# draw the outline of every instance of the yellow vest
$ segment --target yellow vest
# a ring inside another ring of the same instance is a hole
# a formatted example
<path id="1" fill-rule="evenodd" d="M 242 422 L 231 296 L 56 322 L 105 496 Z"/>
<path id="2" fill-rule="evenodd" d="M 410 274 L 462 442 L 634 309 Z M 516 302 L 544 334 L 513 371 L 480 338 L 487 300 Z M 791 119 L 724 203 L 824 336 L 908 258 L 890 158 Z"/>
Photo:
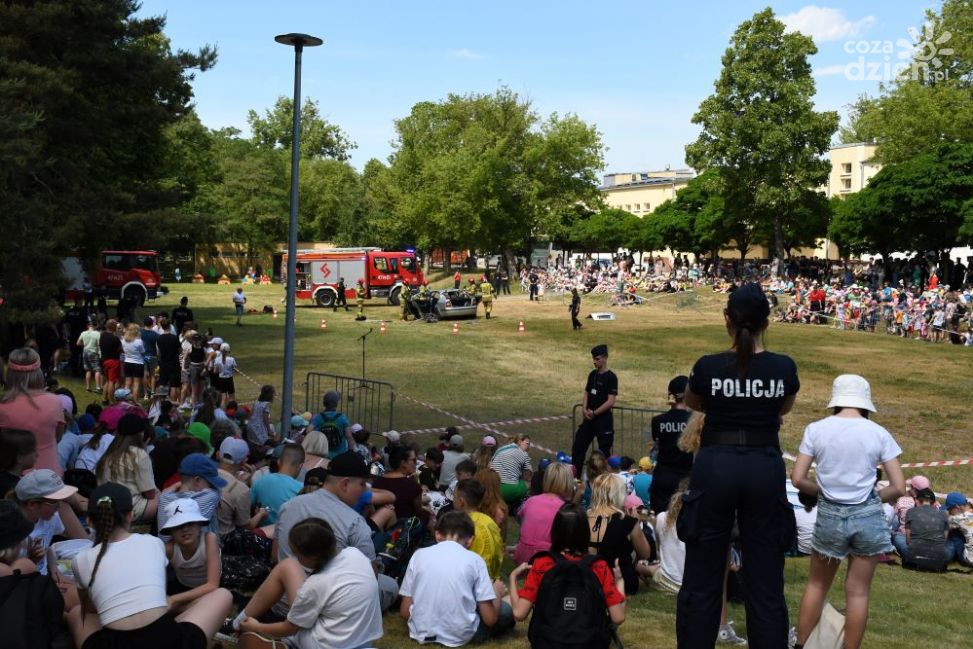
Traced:
<path id="1" fill-rule="evenodd" d="M 479 287 L 482 294 L 482 301 L 492 301 L 493 286 L 488 282 L 484 281 Z"/>

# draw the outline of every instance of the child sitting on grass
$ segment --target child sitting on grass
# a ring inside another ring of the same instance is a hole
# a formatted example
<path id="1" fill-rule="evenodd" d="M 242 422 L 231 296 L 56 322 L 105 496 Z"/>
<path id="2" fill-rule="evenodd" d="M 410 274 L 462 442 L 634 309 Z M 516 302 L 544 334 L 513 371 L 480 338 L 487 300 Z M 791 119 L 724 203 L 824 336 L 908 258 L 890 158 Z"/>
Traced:
<path id="1" fill-rule="evenodd" d="M 493 519 L 479 510 L 485 494 L 485 487 L 479 482 L 472 479 L 464 479 L 457 484 L 454 505 L 454 510 L 468 514 L 473 521 L 475 532 L 469 549 L 482 557 L 486 564 L 491 580 L 499 579 L 503 560 L 504 546 L 499 527 Z"/>
<path id="2" fill-rule="evenodd" d="M 468 549 L 474 538 L 474 524 L 470 516 L 462 512 L 453 511 L 443 515 L 438 522 L 435 531 L 436 545 L 417 551 L 410 561 L 400 591 L 401 597 L 400 614 L 408 623 L 410 637 L 420 643 L 434 642 L 452 647 L 481 642 L 500 636 L 514 627 L 512 608 L 502 600 L 506 590 L 500 580 L 491 582 L 485 563 L 481 557 Z"/>
<path id="3" fill-rule="evenodd" d="M 288 535 L 288 543 L 293 555 L 279 562 L 232 624 L 240 632 L 240 649 L 274 649 L 282 645 L 288 648 L 308 649 L 320 647 L 335 649 L 353 649 L 371 646 L 383 633 L 378 586 L 371 563 L 357 548 L 347 547 L 337 553 L 335 533 L 327 522 L 318 518 L 308 518 L 294 525 Z M 261 623 L 257 618 L 267 613 L 284 594 L 291 606 L 284 621 L 272 623 Z"/>
<path id="4" fill-rule="evenodd" d="M 208 519 L 202 515 L 197 502 L 187 497 L 170 502 L 166 508 L 167 524 L 160 532 L 171 535 L 171 539 L 165 546 L 166 556 L 173 571 L 177 583 L 171 584 L 168 600 L 171 612 L 176 615 L 199 598 L 219 588 L 221 575 L 221 556 L 217 534 L 203 530 L 208 524 Z"/>

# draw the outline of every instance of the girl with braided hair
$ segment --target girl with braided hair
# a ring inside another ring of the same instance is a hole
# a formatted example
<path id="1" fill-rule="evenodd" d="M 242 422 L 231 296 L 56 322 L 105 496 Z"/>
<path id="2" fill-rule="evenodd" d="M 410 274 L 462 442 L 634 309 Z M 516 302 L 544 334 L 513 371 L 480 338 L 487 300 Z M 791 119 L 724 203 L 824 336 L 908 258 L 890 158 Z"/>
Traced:
<path id="1" fill-rule="evenodd" d="M 228 590 L 220 589 L 207 593 L 176 618 L 171 615 L 166 594 L 166 557 L 164 544 L 157 537 L 130 533 L 133 504 L 131 490 L 119 484 L 108 482 L 96 488 L 89 499 L 88 516 L 96 531 L 95 546 L 80 553 L 73 559 L 73 568 L 80 592 L 81 604 L 72 608 L 67 617 L 77 647 L 81 649 L 118 649 L 134 647 L 141 649 L 204 649 L 224 621 L 233 601 Z"/>

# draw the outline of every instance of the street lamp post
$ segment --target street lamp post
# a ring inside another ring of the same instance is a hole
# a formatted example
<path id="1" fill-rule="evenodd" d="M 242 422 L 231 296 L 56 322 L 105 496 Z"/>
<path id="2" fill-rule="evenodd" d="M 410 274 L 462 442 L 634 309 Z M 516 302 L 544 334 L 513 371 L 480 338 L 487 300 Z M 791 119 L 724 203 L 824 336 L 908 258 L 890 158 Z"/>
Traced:
<path id="1" fill-rule="evenodd" d="M 300 151 L 301 65 L 303 48 L 323 45 L 323 40 L 311 35 L 296 33 L 275 36 L 275 42 L 294 47 L 295 56 L 291 172 L 290 210 L 289 227 L 287 273 L 284 360 L 284 369 L 281 408 L 281 437 L 285 438 L 289 436 L 293 394 L 293 369 L 294 359 L 296 303 L 296 265 L 298 230 L 298 192 Z"/>

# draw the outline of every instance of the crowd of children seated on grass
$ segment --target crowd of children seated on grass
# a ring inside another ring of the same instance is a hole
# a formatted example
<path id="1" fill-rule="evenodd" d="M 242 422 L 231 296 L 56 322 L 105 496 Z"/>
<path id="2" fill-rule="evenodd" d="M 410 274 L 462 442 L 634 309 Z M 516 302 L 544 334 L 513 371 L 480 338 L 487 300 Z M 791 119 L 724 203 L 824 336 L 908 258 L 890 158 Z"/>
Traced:
<path id="1" fill-rule="evenodd" d="M 321 413 L 295 417 L 290 441 L 277 438 L 268 413 L 275 391 L 267 385 L 251 409 L 227 407 L 204 423 L 204 407 L 183 410 L 162 398 L 146 411 L 122 389 L 111 406 L 77 404 L 71 394 L 46 392 L 36 353 L 26 349 L 12 353 L 0 406 L 0 573 L 5 647 L 205 647 L 214 637 L 246 647 L 330 647 L 346 649 L 380 646 L 384 615 L 401 615 L 413 641 L 458 646 L 502 636 L 531 616 L 527 636 L 534 647 L 555 646 L 567 629 L 576 629 L 583 646 L 607 646 L 626 617 L 626 599 L 649 587 L 678 594 L 683 580 L 685 546 L 675 530 L 686 482 L 669 490 L 651 512 L 654 452 L 638 460 L 591 453 L 579 478 L 567 456 L 532 461 L 529 436 L 517 436 L 505 444 L 488 434 L 467 453 L 467 441 L 454 429 L 424 450 L 411 435 L 371 435 L 341 413 L 341 395 L 327 392 Z M 963 494 L 950 493 L 941 505 L 926 478 L 914 475 L 907 495 L 887 508 L 887 544 L 893 543 L 904 565 L 940 571 L 951 561 L 973 566 L 973 514 Z M 794 552 L 807 552 L 815 507 L 802 497 Z M 726 616 L 725 595 L 718 644 L 746 645 Z M 746 570 L 746 560 L 734 552 L 729 571 Z M 575 601 L 570 620 L 560 601 Z M 508 557 L 514 567 L 504 580 L 502 566 Z"/>

